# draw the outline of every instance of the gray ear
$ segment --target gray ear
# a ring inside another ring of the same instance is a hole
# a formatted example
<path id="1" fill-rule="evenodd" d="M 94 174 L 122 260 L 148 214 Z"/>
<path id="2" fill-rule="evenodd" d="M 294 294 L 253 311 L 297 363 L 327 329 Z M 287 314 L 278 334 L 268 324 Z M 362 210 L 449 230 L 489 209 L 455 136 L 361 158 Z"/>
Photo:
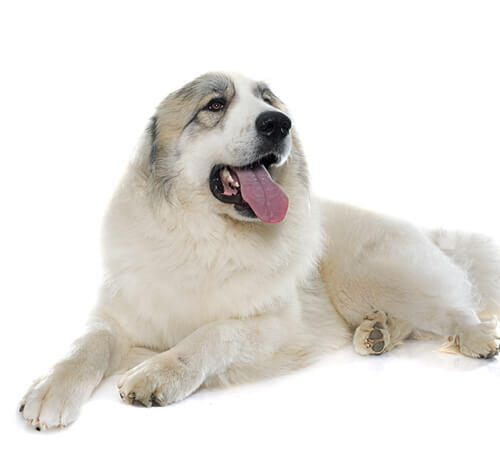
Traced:
<path id="1" fill-rule="evenodd" d="M 146 130 L 147 135 L 149 135 L 150 143 L 151 143 L 150 147 L 149 160 L 149 169 L 151 173 L 153 172 L 157 156 L 158 149 L 157 144 L 157 117 L 155 114 L 150 120 L 150 122 Z"/>

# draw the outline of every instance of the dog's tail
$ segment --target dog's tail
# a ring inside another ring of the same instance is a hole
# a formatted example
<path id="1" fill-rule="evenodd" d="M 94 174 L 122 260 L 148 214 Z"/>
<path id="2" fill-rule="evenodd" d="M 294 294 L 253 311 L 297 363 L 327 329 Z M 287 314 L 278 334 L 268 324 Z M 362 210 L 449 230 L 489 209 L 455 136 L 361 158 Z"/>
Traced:
<path id="1" fill-rule="evenodd" d="M 465 270 L 472 285 L 478 304 L 478 316 L 483 317 L 500 316 L 500 247 L 490 238 L 480 234 L 441 230 L 433 230 L 429 234 L 430 239 L 449 257 L 458 265 Z"/>

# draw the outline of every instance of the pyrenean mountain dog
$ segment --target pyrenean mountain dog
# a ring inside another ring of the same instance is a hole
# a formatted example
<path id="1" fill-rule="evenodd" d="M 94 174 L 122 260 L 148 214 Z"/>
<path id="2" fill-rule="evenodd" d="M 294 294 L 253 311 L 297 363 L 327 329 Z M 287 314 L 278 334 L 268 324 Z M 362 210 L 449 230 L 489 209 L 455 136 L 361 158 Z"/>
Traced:
<path id="1" fill-rule="evenodd" d="M 127 368 L 117 386 L 124 402 L 165 405 L 184 399 L 202 386 L 218 386 L 278 374 L 304 365 L 320 354 L 351 342 L 360 355 L 381 355 L 412 335 L 423 332 L 444 337 L 447 350 L 478 358 L 489 358 L 498 354 L 494 314 L 500 309 L 500 252 L 487 237 L 446 231 L 426 231 L 401 221 L 342 204 L 320 201 L 311 196 L 307 164 L 285 105 L 265 84 L 236 75 L 212 73 L 200 77 L 168 96 L 157 109 L 144 134 L 136 157 L 129 166 L 111 202 L 104 224 L 104 252 L 106 276 L 85 334 L 75 342 L 68 356 L 33 383 L 18 407 L 27 422 L 39 430 L 65 426 L 76 419 L 81 405 L 106 376 Z"/>

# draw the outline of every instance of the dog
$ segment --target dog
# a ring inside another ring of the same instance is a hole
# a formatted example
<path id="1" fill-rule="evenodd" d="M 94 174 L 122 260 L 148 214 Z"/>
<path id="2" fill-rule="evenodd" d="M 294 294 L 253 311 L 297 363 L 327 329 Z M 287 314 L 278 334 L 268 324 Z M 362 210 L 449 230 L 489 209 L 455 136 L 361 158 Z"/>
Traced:
<path id="1" fill-rule="evenodd" d="M 65 427 L 76 419 L 81 406 L 105 377 L 123 371 L 117 389 L 126 403 L 161 406 L 180 401 L 202 387 L 217 387 L 277 375 L 307 365 L 321 355 L 351 342 L 360 355 L 382 355 L 410 337 L 425 334 L 445 339 L 444 350 L 476 358 L 490 358 L 498 354 L 495 314 L 500 310 L 500 251 L 492 240 L 480 235 L 440 230 L 428 231 L 398 220 L 344 204 L 320 200 L 312 196 L 305 157 L 285 105 L 266 84 L 235 74 L 206 73 L 171 94 L 160 104 L 144 132 L 137 151 L 113 197 L 104 221 L 104 254 L 105 278 L 85 334 L 75 342 L 68 356 L 32 384 L 18 407 L 25 420 L 38 430 Z"/>

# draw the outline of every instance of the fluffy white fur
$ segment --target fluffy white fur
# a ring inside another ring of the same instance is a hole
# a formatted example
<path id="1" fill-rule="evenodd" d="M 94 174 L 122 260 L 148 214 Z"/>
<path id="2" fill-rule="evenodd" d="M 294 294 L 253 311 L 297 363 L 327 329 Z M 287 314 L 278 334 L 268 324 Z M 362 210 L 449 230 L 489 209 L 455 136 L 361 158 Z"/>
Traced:
<path id="1" fill-rule="evenodd" d="M 202 386 L 218 386 L 282 373 L 307 364 L 318 355 L 353 341 L 360 355 L 386 352 L 409 336 L 421 331 L 449 338 L 448 348 L 476 358 L 496 355 L 495 323 L 479 319 L 494 315 L 500 308 L 500 252 L 487 237 L 442 231 L 429 232 L 400 221 L 346 205 L 311 199 L 306 167 L 296 135 L 291 136 L 272 175 L 291 199 L 287 218 L 279 224 L 266 224 L 242 217 L 231 206 L 215 200 L 206 184 L 211 167 L 221 161 L 234 166 L 250 160 L 255 144 L 253 124 L 259 112 L 286 107 L 269 91 L 256 95 L 254 82 L 238 76 L 224 76 L 234 90 L 222 125 L 212 123 L 213 116 L 202 110 L 198 123 L 185 127 L 199 83 L 172 94 L 158 107 L 156 136 L 145 133 L 136 159 L 130 165 L 112 201 L 104 225 L 105 280 L 85 334 L 74 343 L 72 351 L 47 374 L 35 381 L 22 400 L 19 408 L 27 422 L 37 428 L 64 427 L 76 419 L 80 407 L 105 376 L 129 367 L 117 385 L 124 401 L 163 405 L 182 400 Z M 163 150 L 151 166 L 150 158 L 157 145 Z"/>

